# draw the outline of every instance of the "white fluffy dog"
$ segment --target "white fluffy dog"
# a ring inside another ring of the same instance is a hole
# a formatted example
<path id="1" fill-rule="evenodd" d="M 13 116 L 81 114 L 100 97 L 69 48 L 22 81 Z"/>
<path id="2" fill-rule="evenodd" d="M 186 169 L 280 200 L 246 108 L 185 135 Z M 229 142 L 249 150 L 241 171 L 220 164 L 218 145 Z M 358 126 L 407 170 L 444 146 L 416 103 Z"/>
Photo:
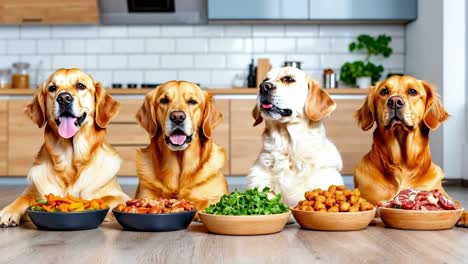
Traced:
<path id="1" fill-rule="evenodd" d="M 289 206 L 295 206 L 299 200 L 304 199 L 304 192 L 316 188 L 327 188 L 331 185 L 343 185 L 343 180 L 339 172 L 342 168 L 342 160 L 334 144 L 327 139 L 324 126 L 321 119 L 335 110 L 336 104 L 326 92 L 320 88 L 317 82 L 308 78 L 304 72 L 294 67 L 274 68 L 268 73 L 266 79 L 260 84 L 256 105 L 253 111 L 255 121 L 254 126 L 265 120 L 265 129 L 263 135 L 263 148 L 248 175 L 248 187 L 270 188 L 273 192 L 282 194 L 283 202 Z"/>

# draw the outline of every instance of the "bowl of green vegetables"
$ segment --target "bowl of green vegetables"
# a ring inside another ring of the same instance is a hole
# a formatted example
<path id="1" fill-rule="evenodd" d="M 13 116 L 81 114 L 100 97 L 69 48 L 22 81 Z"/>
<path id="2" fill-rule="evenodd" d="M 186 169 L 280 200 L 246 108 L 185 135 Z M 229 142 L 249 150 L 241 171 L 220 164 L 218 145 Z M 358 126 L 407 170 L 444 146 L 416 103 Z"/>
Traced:
<path id="1" fill-rule="evenodd" d="M 209 232 L 218 234 L 229 235 L 259 235 L 276 233 L 282 230 L 290 218 L 290 212 L 287 206 L 281 202 L 281 194 L 273 195 L 267 187 L 261 191 L 256 188 L 243 192 L 235 191 L 227 195 L 223 195 L 218 203 L 211 205 L 199 214 L 200 219 Z"/>

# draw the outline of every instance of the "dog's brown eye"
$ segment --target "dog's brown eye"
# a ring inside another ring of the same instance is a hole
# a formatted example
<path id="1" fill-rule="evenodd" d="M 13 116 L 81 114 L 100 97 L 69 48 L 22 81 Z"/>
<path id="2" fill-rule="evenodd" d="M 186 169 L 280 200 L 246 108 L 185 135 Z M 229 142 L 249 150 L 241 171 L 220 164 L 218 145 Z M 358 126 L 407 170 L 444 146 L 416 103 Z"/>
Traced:
<path id="1" fill-rule="evenodd" d="M 291 77 L 289 76 L 284 76 L 286 77 L 281 78 L 282 82 L 288 83 L 292 83 L 296 81 Z"/>
<path id="2" fill-rule="evenodd" d="M 77 89 L 82 90 L 86 89 L 86 86 L 85 85 L 81 83 L 77 83 L 76 86 Z"/>
<path id="3" fill-rule="evenodd" d="M 188 102 L 188 104 L 195 105 L 197 104 L 197 101 L 193 99 L 190 99 Z"/>
<path id="4" fill-rule="evenodd" d="M 389 92 L 388 88 L 385 88 L 380 91 L 380 95 L 384 96 L 389 94 Z"/>
<path id="5" fill-rule="evenodd" d="M 48 87 L 48 91 L 51 92 L 55 92 L 57 89 L 58 88 L 54 85 L 52 85 Z"/>
<path id="6" fill-rule="evenodd" d="M 168 104 L 169 102 L 168 98 L 165 97 L 160 100 L 160 104 Z"/>
<path id="7" fill-rule="evenodd" d="M 418 94 L 418 93 L 414 88 L 410 88 L 408 91 L 408 94 L 412 96 L 414 96 Z"/>

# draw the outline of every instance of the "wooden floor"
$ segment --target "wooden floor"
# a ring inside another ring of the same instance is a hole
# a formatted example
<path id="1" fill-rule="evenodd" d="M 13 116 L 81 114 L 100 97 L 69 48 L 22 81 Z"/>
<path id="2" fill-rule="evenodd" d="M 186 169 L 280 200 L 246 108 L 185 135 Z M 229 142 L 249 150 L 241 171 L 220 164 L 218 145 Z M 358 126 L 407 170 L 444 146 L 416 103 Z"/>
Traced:
<path id="1" fill-rule="evenodd" d="M 135 262 L 144 263 L 304 263 L 312 261 L 326 263 L 422 263 L 468 263 L 468 229 L 460 228 L 444 231 L 402 231 L 385 228 L 380 224 L 368 227 L 366 230 L 353 232 L 325 232 L 301 230 L 297 224 L 288 225 L 281 233 L 264 236 L 238 237 L 208 234 L 201 223 L 193 223 L 188 230 L 163 233 L 144 233 L 123 231 L 117 223 L 106 223 L 96 230 L 69 232 L 57 232 L 39 231 L 29 222 L 20 227 L 0 229 L 0 263 L 131 263 Z M 23 190 L 18 187 L 0 187 L 0 206 L 4 206 Z M 468 188 L 447 187 L 449 193 L 464 204 L 468 204 Z M 134 187 L 127 187 L 128 194 L 133 195 Z"/>

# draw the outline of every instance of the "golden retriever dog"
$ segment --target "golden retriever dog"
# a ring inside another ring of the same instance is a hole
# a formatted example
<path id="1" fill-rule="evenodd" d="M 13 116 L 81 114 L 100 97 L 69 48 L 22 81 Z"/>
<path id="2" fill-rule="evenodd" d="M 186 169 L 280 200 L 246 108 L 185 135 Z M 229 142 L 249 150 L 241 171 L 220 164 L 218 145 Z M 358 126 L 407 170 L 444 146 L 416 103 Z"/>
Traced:
<path id="1" fill-rule="evenodd" d="M 343 180 L 339 172 L 342 168 L 342 159 L 334 144 L 326 138 L 325 128 L 321 120 L 335 110 L 336 105 L 333 99 L 302 71 L 293 67 L 274 68 L 267 74 L 266 78 L 260 85 L 256 104 L 253 110 L 253 116 L 255 120 L 254 126 L 265 120 L 265 128 L 263 134 L 263 147 L 255 163 L 248 173 L 248 188 L 257 187 L 261 189 L 268 186 L 274 193 L 281 193 L 283 202 L 289 206 L 295 206 L 299 200 L 302 200 L 306 191 L 316 188 L 328 189 L 329 185 L 343 185 Z"/>
<path id="2" fill-rule="evenodd" d="M 442 186 L 442 181 L 444 174 L 441 168 L 432 162 L 429 144 L 429 132 L 435 129 L 448 118 L 448 114 L 442 105 L 435 88 L 424 81 L 418 80 L 411 76 L 392 76 L 371 88 L 365 102 L 355 115 L 361 128 L 366 131 L 376 125 L 373 135 L 373 143 L 370 152 L 364 156 L 355 169 L 354 181 L 355 187 L 359 189 L 363 197 L 374 204 L 380 201 L 392 199 L 400 191 L 409 187 L 422 190 L 428 190 L 439 189 L 446 194 Z M 467 218 L 466 212 L 459 223 L 466 226 Z"/>
<path id="3" fill-rule="evenodd" d="M 39 128 L 45 126 L 44 133 L 44 143 L 40 149 L 28 174 L 31 184 L 20 197 L 0 211 L 0 225 L 5 227 L 18 225 L 22 216 L 33 201 L 50 193 L 62 196 L 68 194 L 86 199 L 102 198 L 111 207 L 126 201 L 128 197 L 122 190 L 118 182 L 116 174 L 120 168 L 121 159 L 114 149 L 105 141 L 106 127 L 114 116 L 118 113 L 119 105 L 105 90 L 88 75 L 77 69 L 59 69 L 54 73 L 39 87 L 33 100 L 25 107 L 25 112 Z"/>
<path id="4" fill-rule="evenodd" d="M 136 194 L 136 198 L 167 198 L 188 199 L 194 202 L 198 210 L 202 210 L 212 203 L 218 202 L 221 196 L 228 193 L 228 188 L 226 180 L 221 171 L 226 159 L 224 149 L 213 142 L 213 129 L 222 121 L 222 115 L 215 107 L 213 97 L 193 83 L 184 81 L 168 81 L 147 94 L 145 99 L 136 116 L 142 127 L 149 133 L 150 139 L 149 146 L 138 151 L 136 159 L 137 173 L 139 177 L 139 183 Z"/>

